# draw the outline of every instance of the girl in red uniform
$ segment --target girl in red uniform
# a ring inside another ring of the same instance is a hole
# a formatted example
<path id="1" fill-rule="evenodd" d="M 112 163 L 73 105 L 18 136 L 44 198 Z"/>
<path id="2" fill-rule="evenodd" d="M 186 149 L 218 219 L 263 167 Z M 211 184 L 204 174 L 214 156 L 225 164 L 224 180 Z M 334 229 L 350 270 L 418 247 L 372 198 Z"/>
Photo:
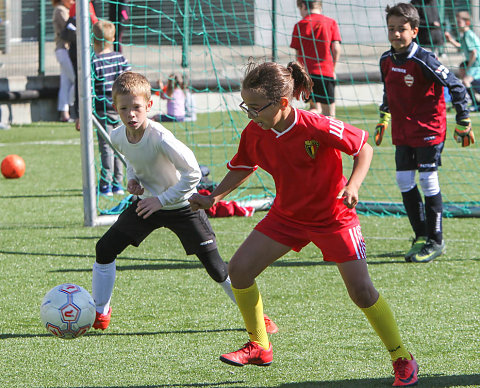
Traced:
<path id="1" fill-rule="evenodd" d="M 336 263 L 352 300 L 365 314 L 391 355 L 396 376 L 394 385 L 410 385 L 417 382 L 417 363 L 403 345 L 392 313 L 387 303 L 373 286 L 367 270 L 365 246 L 355 208 L 358 201 L 358 191 L 368 171 L 373 154 L 372 147 L 367 143 L 368 133 L 336 119 L 293 108 L 290 104 L 292 98 L 308 97 L 313 82 L 300 64 L 293 62 L 286 67 L 275 63 L 249 64 L 242 86 L 240 107 L 246 112 L 251 120 L 242 133 L 237 153 L 228 164 L 229 171 L 210 196 L 193 195 L 189 200 L 194 210 L 211 207 L 240 185 L 259 167 L 271 174 L 276 184 L 276 198 L 268 214 L 254 229 L 234 255 L 229 264 L 229 273 L 234 294 L 251 340 L 242 349 L 220 356 L 222 361 L 235 366 L 250 364 L 266 366 L 272 362 L 273 355 L 263 319 L 263 303 L 254 279 L 267 267 L 292 249 L 298 252 L 311 241 L 322 251 L 324 260 Z M 348 180 L 343 176 L 341 151 L 354 157 L 352 173 Z"/>

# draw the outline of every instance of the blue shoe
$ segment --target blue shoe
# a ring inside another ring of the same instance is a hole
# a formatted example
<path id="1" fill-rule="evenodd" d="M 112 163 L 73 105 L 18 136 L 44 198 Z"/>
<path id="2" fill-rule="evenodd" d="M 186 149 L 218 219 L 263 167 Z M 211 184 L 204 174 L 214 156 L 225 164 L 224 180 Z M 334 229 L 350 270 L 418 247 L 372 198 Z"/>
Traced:
<path id="1" fill-rule="evenodd" d="M 100 194 L 100 195 L 107 196 L 113 196 L 112 189 L 110 185 L 105 185 L 107 186 L 100 186 L 99 190 Z"/>
<path id="2" fill-rule="evenodd" d="M 125 193 L 122 187 L 118 186 L 115 186 L 115 184 L 112 191 L 114 195 L 125 195 Z"/>

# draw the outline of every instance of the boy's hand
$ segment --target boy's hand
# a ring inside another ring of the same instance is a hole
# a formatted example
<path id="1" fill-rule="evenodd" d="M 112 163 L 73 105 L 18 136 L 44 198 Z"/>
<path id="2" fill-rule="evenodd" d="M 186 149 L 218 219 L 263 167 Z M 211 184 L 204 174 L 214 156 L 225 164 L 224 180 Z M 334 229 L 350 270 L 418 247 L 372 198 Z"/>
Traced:
<path id="1" fill-rule="evenodd" d="M 210 208 L 214 205 L 215 201 L 211 196 L 206 196 L 196 193 L 195 192 L 188 200 L 190 203 L 191 208 L 194 212 L 200 209 L 206 209 Z"/>
<path id="2" fill-rule="evenodd" d="M 470 118 L 466 118 L 457 122 L 454 132 L 454 138 L 456 142 L 461 144 L 463 148 L 470 145 L 475 143 L 475 139 L 473 131 L 471 127 L 471 122 Z"/>
<path id="3" fill-rule="evenodd" d="M 141 200 L 138 202 L 136 211 L 138 216 L 140 216 L 144 218 L 145 219 L 149 217 L 150 215 L 159 210 L 163 207 L 160 201 L 157 197 L 150 197 Z"/>
<path id="4" fill-rule="evenodd" d="M 338 199 L 342 199 L 343 197 L 343 203 L 350 209 L 354 208 L 358 203 L 358 189 L 351 187 L 347 185 L 338 193 L 337 198 Z"/>
<path id="5" fill-rule="evenodd" d="M 389 122 L 391 117 L 391 113 L 381 111 L 380 114 L 380 120 L 375 129 L 375 136 L 374 134 L 375 143 L 378 147 L 381 144 L 385 131 L 388 127 Z"/>
<path id="6" fill-rule="evenodd" d="M 139 182 L 134 179 L 130 179 L 127 184 L 127 191 L 134 195 L 141 195 L 144 193 L 144 189 L 139 183 Z"/>

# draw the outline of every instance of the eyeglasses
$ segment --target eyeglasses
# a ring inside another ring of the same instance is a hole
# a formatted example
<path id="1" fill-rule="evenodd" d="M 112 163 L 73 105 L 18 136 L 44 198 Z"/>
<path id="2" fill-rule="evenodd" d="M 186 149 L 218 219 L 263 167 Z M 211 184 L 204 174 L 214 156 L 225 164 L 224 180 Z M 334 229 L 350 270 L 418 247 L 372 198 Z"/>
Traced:
<path id="1" fill-rule="evenodd" d="M 260 112 L 272 105 L 275 103 L 271 102 L 257 110 L 255 109 L 248 108 L 245 103 L 245 102 L 242 101 L 239 106 L 246 114 L 252 116 L 250 117 L 256 118 L 258 117 Z"/>

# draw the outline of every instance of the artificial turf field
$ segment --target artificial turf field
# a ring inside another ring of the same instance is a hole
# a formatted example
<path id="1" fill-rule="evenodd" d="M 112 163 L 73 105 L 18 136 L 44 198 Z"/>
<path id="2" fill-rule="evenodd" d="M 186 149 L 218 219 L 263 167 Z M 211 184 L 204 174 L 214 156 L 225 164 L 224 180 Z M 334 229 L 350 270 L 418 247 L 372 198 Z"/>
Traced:
<path id="1" fill-rule="evenodd" d="M 42 327 L 39 318 L 39 306 L 44 293 L 57 284 L 72 282 L 91 290 L 91 270 L 95 257 L 95 244 L 108 227 L 84 228 L 79 136 L 72 126 L 55 123 L 36 123 L 0 132 L 0 158 L 13 153 L 21 155 L 28 166 L 25 175 L 17 180 L 0 179 L 0 387 L 385 387 L 393 383 L 389 356 L 362 313 L 350 300 L 335 266 L 324 263 L 318 250 L 309 244 L 300 254 L 290 253 L 269 268 L 257 279 L 263 298 L 266 313 L 279 325 L 280 332 L 270 337 L 274 348 L 274 363 L 266 368 L 250 366 L 239 368 L 220 363 L 219 354 L 236 350 L 248 340 L 239 312 L 220 288 L 208 276 L 195 257 L 187 257 L 175 236 L 167 230 L 156 231 L 138 248 L 129 247 L 118 259 L 117 281 L 112 300 L 113 312 L 110 327 L 103 333 L 92 331 L 80 339 L 65 341 L 53 337 Z M 371 276 L 376 286 L 389 302 L 397 319 L 405 344 L 419 362 L 421 387 L 480 387 L 480 227 L 477 218 L 444 218 L 447 253 L 430 264 L 406 264 L 402 258 L 410 243 L 411 231 L 406 217 L 360 215 Z M 212 219 L 221 254 L 227 261 L 265 212 L 258 212 L 251 218 Z M 233 155 L 232 139 L 225 139 L 226 147 L 213 150 L 200 144 L 217 144 L 222 142 L 199 130 L 195 136 L 172 127 L 178 137 L 192 146 L 200 162 L 212 165 L 215 179 L 220 179 L 226 171 L 224 165 L 225 154 Z M 456 180 L 446 167 L 445 181 Z M 478 146 L 468 151 L 475 161 Z M 397 188 L 387 186 L 385 190 L 395 195 Z M 209 126 L 215 126 L 215 117 L 209 116 Z M 374 156 L 390 152 L 386 146 Z M 268 177 L 258 180 L 268 185 Z M 368 112 L 361 114 L 369 123 Z"/>

